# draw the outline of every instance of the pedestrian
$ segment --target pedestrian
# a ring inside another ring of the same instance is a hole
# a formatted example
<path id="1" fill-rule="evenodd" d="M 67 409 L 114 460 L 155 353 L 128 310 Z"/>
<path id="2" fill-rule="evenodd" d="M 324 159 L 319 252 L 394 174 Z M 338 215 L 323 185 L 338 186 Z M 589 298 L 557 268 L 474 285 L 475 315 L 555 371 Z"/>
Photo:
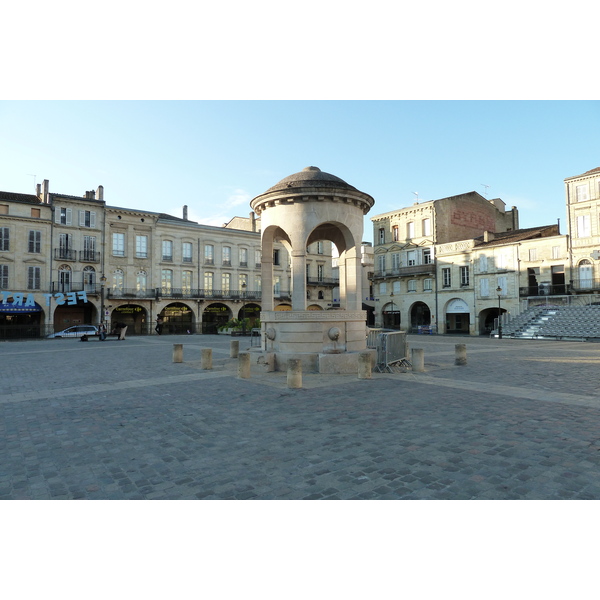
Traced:
<path id="1" fill-rule="evenodd" d="M 105 324 L 101 322 L 99 329 L 99 341 L 105 341 L 107 336 L 107 329 Z"/>
<path id="2" fill-rule="evenodd" d="M 162 334 L 163 320 L 161 316 L 157 314 L 157 318 L 155 330 L 159 336 L 160 335 Z"/>
<path id="3" fill-rule="evenodd" d="M 117 328 L 119 335 L 118 340 L 125 340 L 126 331 L 128 326 L 124 323 L 117 323 Z"/>

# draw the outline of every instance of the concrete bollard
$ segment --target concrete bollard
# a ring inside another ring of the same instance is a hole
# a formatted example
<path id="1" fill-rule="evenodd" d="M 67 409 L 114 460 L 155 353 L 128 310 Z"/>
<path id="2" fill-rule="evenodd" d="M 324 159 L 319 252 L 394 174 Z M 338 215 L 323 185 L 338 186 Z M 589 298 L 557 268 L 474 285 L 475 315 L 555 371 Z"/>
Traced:
<path id="1" fill-rule="evenodd" d="M 250 378 L 250 352 L 240 352 L 238 360 L 238 378 L 242 378 L 245 379 Z"/>
<path id="2" fill-rule="evenodd" d="M 201 370 L 212 370 L 212 348 L 206 348 L 201 350 Z"/>
<path id="3" fill-rule="evenodd" d="M 288 359 L 287 364 L 287 388 L 302 388 L 302 364 L 300 359 Z"/>
<path id="4" fill-rule="evenodd" d="M 455 344 L 455 365 L 467 365 L 467 359 L 466 344 Z"/>
<path id="5" fill-rule="evenodd" d="M 230 358 L 237 358 L 239 353 L 239 340 L 231 340 L 230 347 Z"/>
<path id="6" fill-rule="evenodd" d="M 414 348 L 411 350 L 412 360 L 412 372 L 425 372 L 424 361 L 424 349 L 420 348 Z"/>
<path id="7" fill-rule="evenodd" d="M 371 379 L 372 375 L 371 354 L 367 352 L 361 352 L 358 356 L 358 379 Z"/>
<path id="8" fill-rule="evenodd" d="M 182 363 L 183 361 L 183 344 L 173 344 L 173 362 L 176 363 Z"/>

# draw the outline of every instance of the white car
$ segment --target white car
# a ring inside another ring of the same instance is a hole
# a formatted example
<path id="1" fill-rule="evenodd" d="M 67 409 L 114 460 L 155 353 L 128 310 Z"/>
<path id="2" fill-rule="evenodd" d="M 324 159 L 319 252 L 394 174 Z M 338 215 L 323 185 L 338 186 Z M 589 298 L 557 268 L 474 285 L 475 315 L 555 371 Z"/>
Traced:
<path id="1" fill-rule="evenodd" d="M 98 336 L 98 327 L 93 325 L 76 325 L 68 328 L 62 331 L 51 334 L 45 337 L 50 338 L 61 338 L 65 337 L 78 338 L 82 337 L 83 335 L 92 336 Z"/>

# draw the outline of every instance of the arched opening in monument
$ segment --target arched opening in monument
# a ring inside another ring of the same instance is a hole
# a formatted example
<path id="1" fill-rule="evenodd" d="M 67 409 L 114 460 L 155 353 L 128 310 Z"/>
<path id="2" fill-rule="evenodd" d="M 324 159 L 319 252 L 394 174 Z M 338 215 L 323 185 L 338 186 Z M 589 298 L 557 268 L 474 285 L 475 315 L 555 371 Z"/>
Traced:
<path id="1" fill-rule="evenodd" d="M 417 302 L 411 307 L 410 311 L 411 333 L 417 333 L 424 328 L 429 328 L 431 325 L 431 313 L 428 305 L 423 302 Z"/>
<path id="2" fill-rule="evenodd" d="M 211 303 L 204 309 L 202 317 L 202 334 L 217 334 L 220 327 L 225 326 L 227 322 L 231 319 L 232 315 L 229 307 L 222 303 Z"/>

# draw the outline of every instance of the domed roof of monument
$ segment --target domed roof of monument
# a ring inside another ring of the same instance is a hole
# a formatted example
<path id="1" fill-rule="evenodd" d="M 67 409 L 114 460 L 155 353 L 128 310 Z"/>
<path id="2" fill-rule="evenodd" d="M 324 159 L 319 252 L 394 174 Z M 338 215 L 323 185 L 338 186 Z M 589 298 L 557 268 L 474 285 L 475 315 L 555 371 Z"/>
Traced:
<path id="1" fill-rule="evenodd" d="M 321 171 L 318 167 L 310 166 L 305 168 L 300 172 L 288 176 L 281 180 L 275 185 L 267 190 L 267 193 L 273 191 L 282 190 L 295 187 L 329 187 L 344 188 L 354 190 L 356 189 L 337 176 Z"/>

